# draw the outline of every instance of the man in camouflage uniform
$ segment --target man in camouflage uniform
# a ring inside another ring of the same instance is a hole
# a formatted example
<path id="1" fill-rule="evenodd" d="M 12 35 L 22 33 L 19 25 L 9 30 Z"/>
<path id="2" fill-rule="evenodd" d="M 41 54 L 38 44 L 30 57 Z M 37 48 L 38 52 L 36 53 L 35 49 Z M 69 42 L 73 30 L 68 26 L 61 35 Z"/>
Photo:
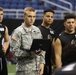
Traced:
<path id="1" fill-rule="evenodd" d="M 41 33 L 39 29 L 40 28 L 38 28 L 35 26 L 33 24 L 36 18 L 36 11 L 31 7 L 26 7 L 24 10 L 24 23 L 22 23 L 22 25 L 15 29 L 12 34 L 11 39 L 11 43 L 10 43 L 12 48 L 12 52 L 15 57 L 17 58 L 16 71 L 16 75 L 42 75 L 43 73 L 44 66 L 45 62 L 45 58 L 44 55 L 45 57 L 45 52 L 43 51 L 40 52 L 41 55 L 37 55 L 35 52 L 31 52 L 28 50 L 30 50 L 33 39 L 41 39 L 42 37 Z"/>

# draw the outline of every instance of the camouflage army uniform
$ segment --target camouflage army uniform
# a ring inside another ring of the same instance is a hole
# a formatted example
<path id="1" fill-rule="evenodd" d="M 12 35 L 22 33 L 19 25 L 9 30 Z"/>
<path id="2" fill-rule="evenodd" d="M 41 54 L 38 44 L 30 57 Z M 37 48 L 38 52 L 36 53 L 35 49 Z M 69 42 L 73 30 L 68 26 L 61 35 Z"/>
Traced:
<path id="1" fill-rule="evenodd" d="M 16 39 L 11 39 L 11 43 L 10 44 L 12 48 L 12 52 L 15 57 L 17 58 L 16 71 L 16 75 L 39 75 L 39 67 L 40 63 L 44 63 L 45 65 L 45 58 L 44 55 L 45 57 L 45 52 L 43 51 L 42 55 L 44 56 L 32 55 L 29 51 L 29 50 L 31 46 L 33 39 L 42 38 L 42 36 L 40 30 L 35 26 L 32 27 L 32 31 L 31 31 L 27 28 L 23 25 L 25 24 L 22 24 L 22 25 L 15 29 L 11 37 L 14 37 Z"/>

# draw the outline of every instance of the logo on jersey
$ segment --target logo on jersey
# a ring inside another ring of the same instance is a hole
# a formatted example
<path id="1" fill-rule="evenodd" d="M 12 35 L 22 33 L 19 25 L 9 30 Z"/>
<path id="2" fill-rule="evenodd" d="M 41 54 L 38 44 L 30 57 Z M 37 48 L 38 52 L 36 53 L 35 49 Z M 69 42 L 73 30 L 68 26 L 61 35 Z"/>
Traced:
<path id="1" fill-rule="evenodd" d="M 75 40 L 76 38 L 76 33 L 75 35 Z"/>
<path id="2" fill-rule="evenodd" d="M 75 40 L 74 38 L 71 42 L 71 44 L 76 44 L 76 33 L 75 36 Z"/>
<path id="3" fill-rule="evenodd" d="M 53 39 L 51 35 L 48 34 L 48 39 L 51 39 L 52 42 L 52 38 Z"/>
<path id="4" fill-rule="evenodd" d="M 50 33 L 53 34 L 54 34 L 54 32 L 50 30 Z"/>
<path id="5" fill-rule="evenodd" d="M 4 31 L 4 28 L 0 28 L 0 31 Z"/>
<path id="6" fill-rule="evenodd" d="M 71 44 L 76 44 L 76 40 L 74 38 L 71 42 Z"/>
<path id="7" fill-rule="evenodd" d="M 61 36 L 61 34 L 58 35 Z"/>
<path id="8" fill-rule="evenodd" d="M 4 28 L 0 28 L 0 31 L 4 31 Z"/>

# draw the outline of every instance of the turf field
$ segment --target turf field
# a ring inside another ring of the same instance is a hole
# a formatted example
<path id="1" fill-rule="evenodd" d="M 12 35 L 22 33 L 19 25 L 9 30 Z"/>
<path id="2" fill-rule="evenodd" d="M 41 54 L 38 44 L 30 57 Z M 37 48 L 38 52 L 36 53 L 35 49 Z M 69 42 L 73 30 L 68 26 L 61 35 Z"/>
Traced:
<path id="1" fill-rule="evenodd" d="M 16 70 L 16 66 L 14 65 L 9 64 L 8 67 L 8 75 L 15 75 Z"/>

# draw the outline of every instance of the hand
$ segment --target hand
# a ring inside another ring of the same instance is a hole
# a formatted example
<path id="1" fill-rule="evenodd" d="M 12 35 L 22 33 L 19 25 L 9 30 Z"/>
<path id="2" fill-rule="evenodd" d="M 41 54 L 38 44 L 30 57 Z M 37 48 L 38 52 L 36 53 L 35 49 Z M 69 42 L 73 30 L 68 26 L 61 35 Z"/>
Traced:
<path id="1" fill-rule="evenodd" d="M 39 49 L 37 50 L 35 50 L 35 52 L 37 55 L 41 55 L 43 51 L 44 50 Z"/>
<path id="2" fill-rule="evenodd" d="M 31 51 L 31 54 L 34 55 L 41 55 L 43 51 L 44 50 L 34 50 L 36 51 Z"/>
<path id="3" fill-rule="evenodd" d="M 5 54 L 6 53 L 6 49 L 3 47 L 2 46 L 2 50 Z"/>
<path id="4" fill-rule="evenodd" d="M 40 64 L 40 71 L 39 75 L 43 75 L 44 68 L 44 64 Z"/>

